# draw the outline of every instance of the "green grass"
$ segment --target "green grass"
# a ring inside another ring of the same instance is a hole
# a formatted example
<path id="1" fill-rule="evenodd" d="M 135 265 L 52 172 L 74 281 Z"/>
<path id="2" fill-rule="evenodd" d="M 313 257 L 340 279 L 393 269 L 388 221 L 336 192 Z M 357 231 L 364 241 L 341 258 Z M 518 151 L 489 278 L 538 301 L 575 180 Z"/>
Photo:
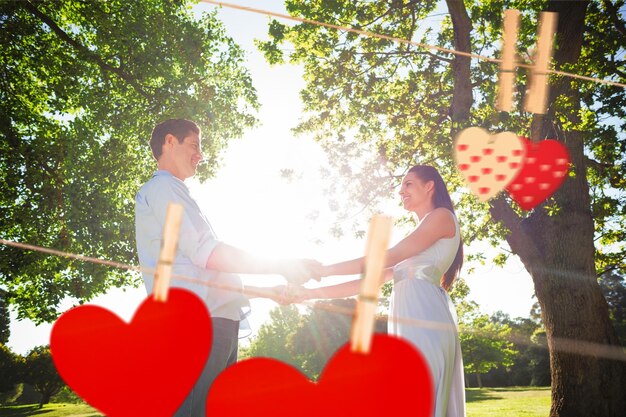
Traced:
<path id="1" fill-rule="evenodd" d="M 63 403 L 61 404 L 49 404 L 45 405 L 40 409 L 38 405 L 25 405 L 0 407 L 0 417 L 24 417 L 29 416 L 52 417 L 99 417 L 103 415 L 101 414 L 91 407 L 85 404 L 71 404 Z"/>
<path id="2" fill-rule="evenodd" d="M 471 388 L 466 390 L 467 412 L 467 417 L 545 417 L 549 415 L 551 395 L 550 387 L 509 387 L 507 388 L 485 388 L 481 389 Z M 47 404 L 40 410 L 37 405 L 29 405 L 0 407 L 0 417 L 24 417 L 29 416 L 52 417 L 98 417 L 103 416 L 88 405 L 80 404 Z"/>
<path id="3" fill-rule="evenodd" d="M 549 415 L 551 400 L 551 392 L 550 387 L 508 387 L 506 388 L 486 388 L 480 389 L 474 388 L 466 389 L 467 417 L 545 417 Z"/>

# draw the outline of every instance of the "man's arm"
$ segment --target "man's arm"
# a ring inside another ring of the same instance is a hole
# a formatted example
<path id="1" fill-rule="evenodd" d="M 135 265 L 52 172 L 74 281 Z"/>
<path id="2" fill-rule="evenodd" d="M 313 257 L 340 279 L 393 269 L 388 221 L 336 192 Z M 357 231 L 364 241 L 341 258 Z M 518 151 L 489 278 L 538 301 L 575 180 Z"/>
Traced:
<path id="1" fill-rule="evenodd" d="M 182 204 L 184 208 L 184 213 L 181 224 L 178 247 L 178 251 L 191 260 L 194 265 L 205 268 L 222 272 L 250 274 L 281 274 L 291 282 L 301 284 L 312 278 L 319 279 L 311 269 L 313 265 L 320 266 L 316 261 L 299 261 L 295 260 L 273 261 L 260 259 L 245 251 L 218 241 L 189 194 L 188 190 L 184 184 L 173 179 L 167 177 L 160 179 L 158 186 L 149 190 L 148 199 L 148 204 L 162 228 L 167 210 L 167 205 L 171 202 Z"/>
<path id="2" fill-rule="evenodd" d="M 207 260 L 205 268 L 225 272 L 247 274 L 278 274 L 283 276 L 290 282 L 297 284 L 301 284 L 311 279 L 319 280 L 319 276 L 315 274 L 314 268 L 319 267 L 319 262 L 311 260 L 263 260 L 245 251 L 227 244 L 220 242 L 212 251 Z"/>

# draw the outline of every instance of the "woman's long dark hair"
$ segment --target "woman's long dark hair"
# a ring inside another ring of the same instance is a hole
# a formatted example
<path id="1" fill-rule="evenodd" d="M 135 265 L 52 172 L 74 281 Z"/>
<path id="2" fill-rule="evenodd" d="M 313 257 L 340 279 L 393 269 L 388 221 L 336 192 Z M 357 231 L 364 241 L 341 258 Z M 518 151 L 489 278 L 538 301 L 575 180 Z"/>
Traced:
<path id="1" fill-rule="evenodd" d="M 434 185 L 433 203 L 436 208 L 443 207 L 449 210 L 456 215 L 451 199 L 446 186 L 441 176 L 435 167 L 424 165 L 416 165 L 407 171 L 414 174 L 424 182 L 433 181 Z M 447 291 L 451 288 L 461 269 L 463 262 L 463 241 L 461 237 L 455 258 L 451 265 L 441 278 L 439 285 Z"/>

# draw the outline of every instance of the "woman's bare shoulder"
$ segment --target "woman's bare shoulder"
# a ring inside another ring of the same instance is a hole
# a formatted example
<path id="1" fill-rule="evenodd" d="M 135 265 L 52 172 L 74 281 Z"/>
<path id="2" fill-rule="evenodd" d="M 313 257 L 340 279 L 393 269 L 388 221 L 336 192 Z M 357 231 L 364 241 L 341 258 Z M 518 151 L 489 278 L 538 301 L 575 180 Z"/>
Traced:
<path id="1" fill-rule="evenodd" d="M 423 221 L 426 222 L 441 229 L 446 230 L 443 237 L 453 237 L 456 232 L 456 225 L 455 221 L 456 217 L 454 213 L 448 209 L 443 207 L 438 207 L 433 210 Z"/>

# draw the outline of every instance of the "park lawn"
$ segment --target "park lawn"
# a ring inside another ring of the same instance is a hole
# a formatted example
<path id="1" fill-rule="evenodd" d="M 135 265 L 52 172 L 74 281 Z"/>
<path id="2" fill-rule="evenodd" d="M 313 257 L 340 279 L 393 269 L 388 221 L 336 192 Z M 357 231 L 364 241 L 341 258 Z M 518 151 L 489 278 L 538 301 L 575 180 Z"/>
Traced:
<path id="1" fill-rule="evenodd" d="M 549 415 L 551 403 L 551 391 L 550 387 L 507 387 L 505 388 L 485 388 L 481 389 L 475 388 L 466 389 L 467 417 L 545 417 Z"/>
<path id="2" fill-rule="evenodd" d="M 466 390 L 467 412 L 467 417 L 544 417 L 549 415 L 551 396 L 550 387 L 508 387 L 506 388 L 485 388 L 481 389 L 471 388 Z M 0 417 L 24 417 L 29 416 L 52 417 L 98 417 L 103 416 L 87 404 L 47 404 L 40 410 L 37 405 L 28 405 L 4 407 L 0 407 Z"/>
<path id="3" fill-rule="evenodd" d="M 0 407 L 0 417 L 24 417 L 28 416 L 49 417 L 98 417 L 103 416 L 93 408 L 86 404 L 53 403 L 51 404 L 46 404 L 40 409 L 38 405 L 25 405 Z"/>

